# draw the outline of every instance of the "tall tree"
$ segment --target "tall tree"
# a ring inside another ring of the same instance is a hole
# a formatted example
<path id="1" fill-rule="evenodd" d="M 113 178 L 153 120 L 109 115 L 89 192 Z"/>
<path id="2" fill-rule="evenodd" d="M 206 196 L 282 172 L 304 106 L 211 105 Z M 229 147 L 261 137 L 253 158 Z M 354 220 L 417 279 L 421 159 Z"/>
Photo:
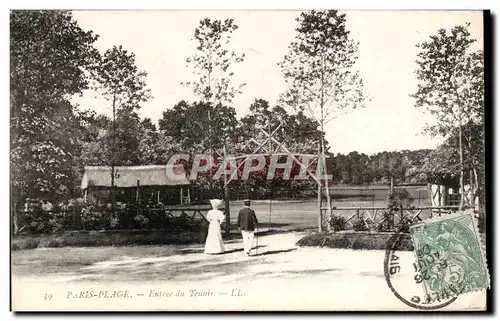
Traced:
<path id="1" fill-rule="evenodd" d="M 173 140 L 178 142 L 187 150 L 197 150 L 202 153 L 208 144 L 209 137 L 206 134 L 211 127 L 213 134 L 212 144 L 216 148 L 222 148 L 223 144 L 223 138 L 235 132 L 238 122 L 236 118 L 236 112 L 234 108 L 224 106 L 220 104 L 214 106 L 210 103 L 206 102 L 199 102 L 189 103 L 185 101 L 180 101 L 171 109 L 164 111 L 162 117 L 159 121 L 159 128 L 162 133 L 173 138 Z M 207 111 L 210 111 L 213 119 L 209 119 Z"/>
<path id="2" fill-rule="evenodd" d="M 454 128 L 447 139 L 439 146 L 428 155 L 425 161 L 419 169 L 419 172 L 426 175 L 432 182 L 444 184 L 451 187 L 459 186 L 461 167 L 457 159 L 456 155 L 459 148 L 459 128 Z M 470 122 L 462 126 L 462 130 L 464 146 L 464 158 L 463 167 L 464 185 L 468 184 L 473 188 L 474 198 L 478 196 L 480 207 L 484 202 L 484 174 L 484 132 L 482 126 Z"/>
<path id="3" fill-rule="evenodd" d="M 94 112 L 89 112 L 82 120 L 82 129 L 80 139 L 81 152 L 77 160 L 81 167 L 88 166 L 105 166 L 111 164 L 111 133 L 110 135 L 112 124 L 111 119 L 101 114 L 97 114 Z"/>
<path id="4" fill-rule="evenodd" d="M 161 146 L 168 145 L 168 140 L 164 144 L 160 141 L 160 137 L 155 125 L 149 117 L 141 121 L 137 112 L 125 112 L 118 111 L 116 119 L 116 138 L 115 153 L 116 161 L 115 165 L 165 164 L 168 159 L 163 158 L 163 150 Z M 82 148 L 79 162 L 83 165 L 90 165 L 105 166 L 111 164 L 113 142 L 112 121 L 107 117 L 103 115 L 91 115 L 86 121 L 82 131 L 80 143 Z"/>
<path id="5" fill-rule="evenodd" d="M 194 94 L 202 100 L 206 102 L 210 102 L 216 105 L 220 103 L 224 105 L 231 105 L 235 96 L 241 92 L 241 88 L 246 84 L 241 84 L 237 85 L 233 84 L 234 71 L 231 69 L 235 64 L 244 61 L 245 54 L 238 54 L 233 51 L 228 50 L 228 44 L 230 43 L 232 35 L 238 28 L 233 19 L 225 19 L 224 21 L 205 18 L 199 22 L 199 26 L 194 30 L 194 39 L 197 45 L 196 47 L 197 51 L 193 56 L 186 59 L 187 66 L 191 66 L 197 79 L 192 81 L 182 82 L 183 85 L 192 87 Z"/>
<path id="6" fill-rule="evenodd" d="M 80 28 L 70 12 L 57 10 L 45 11 L 19 11 L 15 10 L 10 12 L 10 49 L 11 167 L 12 196 L 15 203 L 27 197 L 55 197 L 72 193 L 74 159 L 78 153 L 77 132 L 79 121 L 75 108 L 70 99 L 88 88 L 88 75 L 95 66 L 99 55 L 93 45 L 98 37 L 90 31 L 85 31 Z"/>
<path id="7" fill-rule="evenodd" d="M 107 101 L 111 103 L 112 111 L 112 146 L 111 169 L 112 203 L 114 205 L 114 182 L 115 176 L 114 169 L 116 161 L 117 139 L 117 125 L 116 116 L 124 123 L 122 125 L 134 119 L 139 122 L 138 118 L 134 111 L 140 109 L 140 104 L 146 101 L 151 97 L 150 92 L 145 83 L 146 72 L 138 70 L 135 61 L 135 53 L 129 53 L 120 46 L 114 46 L 106 51 L 101 59 L 99 67 L 96 73 L 97 87 Z M 131 141 L 125 141 L 121 140 L 119 145 L 123 146 L 131 143 Z M 120 134 L 126 132 L 130 128 L 125 128 L 120 126 Z M 125 135 L 127 138 L 131 135 Z"/>
<path id="8" fill-rule="evenodd" d="M 160 148 L 159 143 L 160 137 L 155 124 L 154 124 L 150 118 L 144 118 L 140 123 L 140 127 L 138 149 L 138 155 L 139 163 L 144 164 L 162 164 L 166 163 L 160 158 Z"/>
<path id="9" fill-rule="evenodd" d="M 240 120 L 240 129 L 239 127 L 240 136 L 246 141 L 256 137 L 262 138 L 261 141 L 266 139 L 258 127 L 266 127 L 270 125 L 274 133 L 273 137 L 289 146 L 291 150 L 301 153 L 313 153 L 317 151 L 315 144 L 319 139 L 322 134 L 319 130 L 317 121 L 307 116 L 303 111 L 294 112 L 290 113 L 280 106 L 270 107 L 269 102 L 263 99 L 255 99 L 249 108 L 250 112 Z"/>
<path id="10" fill-rule="evenodd" d="M 349 110 L 364 106 L 363 82 L 358 73 L 353 67 L 357 59 L 356 53 L 358 45 L 350 37 L 346 25 L 346 14 L 339 14 L 336 10 L 320 11 L 313 10 L 303 13 L 296 19 L 299 23 L 296 36 L 289 47 L 289 52 L 279 64 L 289 88 L 282 96 L 283 103 L 296 109 L 309 112 L 311 116 L 317 120 L 320 126 L 320 131 L 324 133 L 324 127 L 328 122 Z M 325 178 L 325 186 L 328 206 L 331 210 L 330 199 L 328 189 L 328 179 Z M 322 162 L 325 163 L 325 149 L 322 136 L 320 142 L 322 158 Z"/>
<path id="11" fill-rule="evenodd" d="M 126 166 L 141 165 L 141 160 L 143 155 L 139 154 L 140 143 L 143 136 L 144 132 L 140 118 L 137 112 L 129 109 L 120 109 L 116 112 L 115 127 L 116 129 L 114 133 L 112 131 L 112 138 L 114 155 L 114 164 L 118 166 Z"/>
<path id="12" fill-rule="evenodd" d="M 196 47 L 197 51 L 193 56 L 186 59 L 187 66 L 191 65 L 193 73 L 198 79 L 181 83 L 184 85 L 192 87 L 194 94 L 200 98 L 203 102 L 212 104 L 208 106 L 216 106 L 220 104 L 224 106 L 231 106 L 236 95 L 241 93 L 241 89 L 245 84 L 234 84 L 234 72 L 232 69 L 233 65 L 243 61 L 245 56 L 244 54 L 238 54 L 228 48 L 232 35 L 238 28 L 233 19 L 217 20 L 213 20 L 206 18 L 199 21 L 199 25 L 194 32 L 194 39 L 197 45 Z M 210 154 L 213 155 L 213 149 L 212 142 L 215 135 L 212 132 L 212 114 L 209 107 L 207 111 L 209 123 L 208 133 L 209 147 Z M 225 151 L 225 144 L 223 148 Z"/>
<path id="13" fill-rule="evenodd" d="M 441 29 L 427 41 L 416 45 L 421 50 L 417 59 L 418 68 L 415 72 L 419 81 L 418 90 L 410 96 L 415 98 L 415 107 L 424 108 L 432 115 L 436 116 L 437 124 L 432 126 L 428 126 L 427 130 L 434 135 L 448 136 L 454 128 L 458 128 L 458 150 L 461 194 L 460 207 L 464 207 L 464 143 L 463 126 L 469 122 L 484 125 L 483 113 L 483 51 L 471 51 L 471 46 L 476 40 L 471 38 L 468 28 L 469 24 L 454 27 L 450 30 Z"/>

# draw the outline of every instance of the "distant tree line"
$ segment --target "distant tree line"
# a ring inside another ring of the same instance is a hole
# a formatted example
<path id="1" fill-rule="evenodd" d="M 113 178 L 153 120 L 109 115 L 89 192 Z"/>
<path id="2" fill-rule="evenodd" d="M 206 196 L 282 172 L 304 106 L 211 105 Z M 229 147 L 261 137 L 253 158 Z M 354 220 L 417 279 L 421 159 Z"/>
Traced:
<path id="1" fill-rule="evenodd" d="M 332 158 L 333 182 L 337 184 L 350 184 L 354 185 L 367 184 L 378 184 L 389 185 L 392 176 L 394 184 L 410 183 L 413 184 L 423 184 L 427 183 L 429 178 L 427 174 L 421 170 L 429 154 L 433 150 L 425 149 L 412 151 L 408 150 L 387 152 L 385 151 L 370 155 L 353 151 L 346 155 L 338 154 Z"/>

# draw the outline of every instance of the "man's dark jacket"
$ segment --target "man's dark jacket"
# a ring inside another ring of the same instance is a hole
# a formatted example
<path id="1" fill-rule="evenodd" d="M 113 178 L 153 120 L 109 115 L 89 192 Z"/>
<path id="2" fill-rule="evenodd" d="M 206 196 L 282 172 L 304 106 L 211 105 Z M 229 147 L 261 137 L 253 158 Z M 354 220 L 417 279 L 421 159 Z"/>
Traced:
<path id="1" fill-rule="evenodd" d="M 254 230 L 258 223 L 255 213 L 251 208 L 246 207 L 242 209 L 241 209 L 238 216 L 238 225 L 240 229 L 247 231 L 254 231 Z"/>

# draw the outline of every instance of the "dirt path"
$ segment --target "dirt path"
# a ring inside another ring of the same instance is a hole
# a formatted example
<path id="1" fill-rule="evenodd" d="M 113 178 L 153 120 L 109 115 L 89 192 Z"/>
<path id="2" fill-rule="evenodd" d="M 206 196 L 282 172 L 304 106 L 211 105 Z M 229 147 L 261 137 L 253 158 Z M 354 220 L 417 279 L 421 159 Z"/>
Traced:
<path id="1" fill-rule="evenodd" d="M 359 251 L 323 248 L 299 248 L 295 244 L 304 234 L 292 232 L 260 237 L 256 256 L 246 257 L 242 251 L 241 240 L 226 243 L 226 254 L 213 256 L 205 255 L 202 247 L 196 246 L 177 248 L 160 252 L 153 247 L 133 247 L 92 263 L 81 265 L 69 264 L 55 273 L 45 270 L 45 274 L 35 271 L 19 273 L 13 277 L 13 289 L 19 293 L 29 293 L 33 296 L 29 302 L 22 296 L 18 298 L 17 305 L 37 308 L 64 307 L 69 309 L 184 310 L 188 309 L 203 310 L 239 310 L 243 309 L 260 310 L 402 310 L 414 310 L 397 299 L 387 286 L 383 272 L 384 251 Z M 112 291 L 130 291 L 131 299 L 72 299 L 71 295 L 84 291 Z M 465 308 L 474 309 L 484 305 L 484 292 L 477 292 L 473 294 L 462 295 L 449 309 Z M 413 274 L 401 275 L 402 287 L 412 288 Z M 49 251 L 51 257 L 63 249 L 29 251 L 32 262 L 37 257 L 32 253 Z M 411 251 L 401 254 L 403 260 L 410 262 L 413 258 Z M 50 292 L 53 298 L 48 302 L 42 298 Z M 16 268 L 20 269 L 23 264 L 19 263 Z"/>
<path id="2" fill-rule="evenodd" d="M 39 249 L 13 252 L 13 274 L 21 275 L 25 279 L 43 280 L 52 282 L 81 281 L 142 281 L 155 280 L 184 281 L 226 279 L 236 278 L 239 273 L 246 275 L 255 270 L 266 270 L 267 266 L 277 263 L 283 264 L 291 252 L 300 250 L 295 244 L 303 235 L 303 233 L 285 233 L 258 237 L 254 242 L 254 248 L 250 257 L 243 254 L 242 240 L 235 240 L 227 241 L 225 245 L 225 253 L 220 255 L 208 255 L 203 253 L 203 246 L 153 246 L 112 248 L 114 247 L 92 248 Z"/>

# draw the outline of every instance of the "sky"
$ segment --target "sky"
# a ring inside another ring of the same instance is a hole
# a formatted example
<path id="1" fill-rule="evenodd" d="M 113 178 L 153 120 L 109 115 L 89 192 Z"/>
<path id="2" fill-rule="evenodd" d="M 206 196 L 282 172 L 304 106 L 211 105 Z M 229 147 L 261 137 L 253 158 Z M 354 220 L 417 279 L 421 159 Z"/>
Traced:
<path id="1" fill-rule="evenodd" d="M 143 105 L 139 112 L 142 117 L 148 117 L 157 122 L 164 110 L 171 108 L 182 99 L 192 101 L 196 99 L 190 88 L 182 87 L 181 82 L 191 79 L 191 70 L 186 67 L 185 60 L 195 52 L 195 43 L 192 39 L 194 30 L 202 18 L 220 19 L 233 18 L 239 27 L 232 37 L 231 49 L 246 55 L 246 59 L 235 68 L 235 81 L 247 83 L 242 92 L 233 103 L 239 118 L 245 115 L 254 99 L 262 98 L 274 105 L 286 86 L 282 73 L 277 65 L 288 51 L 288 46 L 295 36 L 299 11 L 166 11 L 145 11 L 75 11 L 74 16 L 83 30 L 91 30 L 100 36 L 95 46 L 102 52 L 114 45 L 122 45 L 125 49 L 135 53 L 138 68 L 148 73 L 146 81 L 153 97 Z M 412 150 L 423 148 L 433 148 L 441 141 L 422 134 L 425 124 L 436 122 L 433 118 L 414 106 L 414 101 L 409 95 L 416 90 L 418 82 L 414 73 L 417 66 L 415 62 L 418 51 L 416 44 L 427 40 L 441 28 L 447 29 L 469 22 L 471 36 L 477 40 L 472 49 L 482 49 L 483 43 L 482 13 L 478 11 L 346 11 L 346 26 L 354 40 L 359 42 L 357 69 L 363 79 L 365 92 L 371 99 L 365 107 L 339 117 L 326 125 L 325 129 L 331 152 L 344 154 L 354 151 L 371 154 L 383 151 Z M 88 91 L 76 100 L 81 108 L 94 110 L 111 116 L 110 104 L 93 92 Z"/>

